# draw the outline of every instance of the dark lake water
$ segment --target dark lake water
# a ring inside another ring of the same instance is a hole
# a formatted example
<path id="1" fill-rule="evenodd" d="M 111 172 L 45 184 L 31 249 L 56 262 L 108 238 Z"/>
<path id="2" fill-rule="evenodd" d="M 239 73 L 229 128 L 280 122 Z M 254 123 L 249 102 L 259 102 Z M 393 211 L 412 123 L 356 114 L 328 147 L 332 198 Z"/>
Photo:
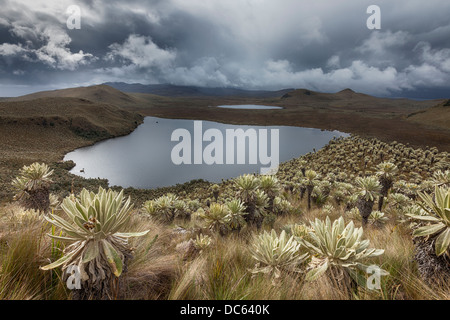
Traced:
<path id="1" fill-rule="evenodd" d="M 103 141 L 92 146 L 81 148 L 67 154 L 64 160 L 72 160 L 77 164 L 70 172 L 88 178 L 107 178 L 111 186 L 116 185 L 124 187 L 153 188 L 174 185 L 196 179 L 202 179 L 214 182 L 236 177 L 242 174 L 258 172 L 264 167 L 269 167 L 267 159 L 274 160 L 278 145 L 279 163 L 283 162 L 321 148 L 333 138 L 348 135 L 337 131 L 324 131 L 317 129 L 282 126 L 250 126 L 225 124 L 214 122 L 146 117 L 141 125 L 129 135 Z M 234 157 L 228 142 L 237 140 L 228 139 L 227 132 L 240 132 L 252 132 L 258 141 L 249 139 L 243 150 L 246 154 L 244 164 L 238 164 L 239 148 L 234 146 Z M 183 133 L 172 139 L 174 132 Z M 184 163 L 176 164 L 182 158 Z M 220 141 L 224 147 L 220 151 Z"/>
<path id="2" fill-rule="evenodd" d="M 283 109 L 282 107 L 274 106 L 256 105 L 220 105 L 222 106 L 217 106 L 218 108 L 235 109 L 249 109 L 266 110 Z"/>

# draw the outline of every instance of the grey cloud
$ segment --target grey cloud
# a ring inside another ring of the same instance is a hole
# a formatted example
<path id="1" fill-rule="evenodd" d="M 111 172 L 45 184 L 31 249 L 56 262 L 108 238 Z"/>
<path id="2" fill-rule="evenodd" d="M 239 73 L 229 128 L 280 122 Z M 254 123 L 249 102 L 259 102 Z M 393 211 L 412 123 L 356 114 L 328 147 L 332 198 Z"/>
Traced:
<path id="1" fill-rule="evenodd" d="M 122 81 L 148 83 L 169 83 L 186 85 L 243 87 L 250 89 L 279 89 L 289 87 L 303 87 L 320 91 L 336 91 L 349 87 L 365 93 L 388 96 L 422 90 L 443 92 L 450 78 L 450 25 L 448 21 L 450 2 L 443 0 L 429 0 L 426 5 L 420 0 L 397 1 L 379 0 L 378 4 L 382 11 L 382 30 L 368 30 L 366 26 L 367 8 L 373 1 L 350 0 L 345 2 L 284 0 L 278 1 L 248 0 L 222 0 L 202 1 L 198 0 L 110 1 L 93 0 L 15 1 L 0 0 L 3 10 L 0 15 L 0 96 L 3 86 L 35 83 L 64 86 L 85 85 L 109 81 Z M 65 8 L 73 4 L 79 5 L 82 10 L 82 30 L 67 30 Z"/>

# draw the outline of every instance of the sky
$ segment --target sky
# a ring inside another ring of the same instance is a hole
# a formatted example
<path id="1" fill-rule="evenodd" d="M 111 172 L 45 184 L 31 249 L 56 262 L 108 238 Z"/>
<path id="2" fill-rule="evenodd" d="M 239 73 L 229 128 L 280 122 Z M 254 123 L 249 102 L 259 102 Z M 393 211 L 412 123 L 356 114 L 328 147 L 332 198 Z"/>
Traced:
<path id="1" fill-rule="evenodd" d="M 450 98 L 450 0 L 347 0 L 343 1 L 263 0 L 58 0 L 0 0 L 0 96 L 15 96 L 43 90 L 85 86 L 109 82 L 120 82 L 150 84 L 164 83 L 211 87 L 235 87 L 249 89 L 277 90 L 287 88 L 302 88 L 323 92 L 335 92 L 348 88 L 358 92 L 385 97 Z M 373 4 L 380 8 L 380 20 L 372 20 L 374 12 L 366 10 Z M 368 29 L 367 21 L 379 21 L 381 29 Z"/>

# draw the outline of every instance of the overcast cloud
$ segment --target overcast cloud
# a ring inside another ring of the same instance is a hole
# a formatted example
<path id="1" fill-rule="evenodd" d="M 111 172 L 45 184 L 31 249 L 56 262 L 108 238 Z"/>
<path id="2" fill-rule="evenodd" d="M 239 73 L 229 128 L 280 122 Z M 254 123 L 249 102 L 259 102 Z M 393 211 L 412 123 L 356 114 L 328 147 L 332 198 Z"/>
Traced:
<path id="1" fill-rule="evenodd" d="M 146 84 L 161 83 L 215 87 L 239 87 L 249 89 L 264 89 L 303 88 L 326 92 L 335 92 L 347 88 L 377 96 L 450 97 L 450 0 L 347 1 L 255 0 L 155 0 L 151 1 L 85 0 L 0 0 L 0 96 L 13 96 L 41 90 L 97 84 L 109 81 L 137 82 Z M 368 5 L 377 4 L 381 9 L 381 30 L 369 30 L 366 25 Z M 81 29 L 69 30 L 66 25 L 69 15 L 66 11 L 71 4 L 81 8 Z"/>

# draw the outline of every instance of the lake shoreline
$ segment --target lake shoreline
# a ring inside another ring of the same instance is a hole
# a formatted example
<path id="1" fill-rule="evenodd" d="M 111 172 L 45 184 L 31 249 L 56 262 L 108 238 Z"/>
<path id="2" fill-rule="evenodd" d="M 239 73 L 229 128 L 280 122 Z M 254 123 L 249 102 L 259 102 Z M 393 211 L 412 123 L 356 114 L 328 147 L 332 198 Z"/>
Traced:
<path id="1" fill-rule="evenodd" d="M 129 135 L 122 137 L 118 137 L 99 142 L 91 146 L 82 147 L 66 154 L 63 159 L 72 161 L 77 164 L 70 172 L 84 178 L 102 177 L 109 180 L 113 184 L 126 188 L 149 189 L 172 186 L 199 179 L 216 183 L 224 179 L 233 178 L 246 173 L 259 172 L 269 164 L 256 161 L 258 155 L 254 155 L 256 163 L 248 162 L 241 164 L 233 162 L 233 166 L 226 162 L 224 157 L 218 162 L 213 163 L 188 161 L 188 163 L 175 163 L 171 152 L 179 143 L 169 139 L 174 130 L 188 130 L 182 128 L 191 128 L 194 137 L 187 140 L 194 142 L 201 138 L 201 148 L 207 148 L 216 138 L 212 140 L 204 140 L 203 134 L 213 129 L 219 132 L 238 131 L 247 132 L 254 131 L 256 140 L 250 145 L 246 141 L 245 146 L 250 149 L 241 150 L 249 157 L 251 146 L 261 153 L 260 147 L 263 140 L 258 143 L 258 135 L 263 131 L 272 135 L 274 129 L 281 136 L 277 142 L 280 154 L 277 155 L 277 163 L 291 160 L 323 147 L 334 137 L 349 136 L 343 132 L 320 129 L 289 126 L 264 126 L 224 124 L 216 121 L 211 121 L 161 118 L 157 117 L 145 117 L 144 122 Z M 222 144 L 219 148 L 223 157 L 229 145 Z M 200 121 L 201 136 L 195 137 L 196 128 Z M 159 172 L 171 172 L 170 176 L 160 176 Z M 147 150 L 158 150 L 158 156 L 153 153 L 147 154 Z M 264 158 L 271 161 L 272 149 Z M 223 137 L 218 141 L 230 142 Z M 266 137 L 264 142 L 271 144 Z M 141 159 L 147 159 L 143 163 Z"/>

